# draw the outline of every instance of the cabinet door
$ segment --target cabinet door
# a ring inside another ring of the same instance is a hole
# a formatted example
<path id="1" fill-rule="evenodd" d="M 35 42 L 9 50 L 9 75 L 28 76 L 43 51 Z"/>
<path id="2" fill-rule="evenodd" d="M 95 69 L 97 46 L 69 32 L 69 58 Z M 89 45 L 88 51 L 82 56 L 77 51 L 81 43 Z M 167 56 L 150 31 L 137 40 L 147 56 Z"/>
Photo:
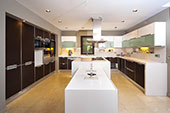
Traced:
<path id="1" fill-rule="evenodd" d="M 51 72 L 54 72 L 55 70 L 55 63 L 57 62 L 53 61 L 55 62 L 51 62 Z"/>
<path id="2" fill-rule="evenodd" d="M 24 63 L 30 61 L 34 61 L 34 27 L 25 23 L 23 23 L 22 28 L 22 63 Z"/>
<path id="3" fill-rule="evenodd" d="M 19 67 L 15 68 L 17 69 L 7 70 L 6 71 L 6 99 L 12 96 L 20 91 L 21 91 L 21 68 Z"/>
<path id="4" fill-rule="evenodd" d="M 118 68 L 118 70 L 121 70 L 121 59 L 119 58 L 117 58 Z"/>
<path id="5" fill-rule="evenodd" d="M 72 62 L 73 60 L 68 58 L 68 69 L 71 70 L 72 66 Z"/>
<path id="6" fill-rule="evenodd" d="M 50 72 L 50 66 L 51 68 L 50 64 L 52 63 L 47 63 L 49 64 L 45 64 L 45 71 L 44 69 L 45 76 L 49 74 Z"/>
<path id="7" fill-rule="evenodd" d="M 34 81 L 34 64 L 32 63 L 33 64 L 24 65 L 22 68 L 22 89 L 26 88 L 27 87 L 33 83 Z"/>
<path id="8" fill-rule="evenodd" d="M 121 67 L 121 72 L 123 72 L 124 74 L 125 62 L 124 61 L 126 60 L 122 59 L 121 60 L 121 65 L 120 63 Z"/>
<path id="9" fill-rule="evenodd" d="M 20 41 L 21 37 L 21 27 L 22 23 L 12 18 L 7 16 L 6 19 L 6 66 L 17 64 L 18 66 L 21 63 L 20 60 L 21 59 L 20 54 L 21 46 L 20 48 L 21 39 Z"/>
<path id="10" fill-rule="evenodd" d="M 136 69 L 136 81 L 135 79 L 136 83 L 137 83 L 142 87 L 144 88 L 145 78 L 145 66 L 142 64 L 138 64 L 137 62 L 136 66 L 137 64 Z"/>
<path id="11" fill-rule="evenodd" d="M 135 79 L 135 69 L 136 67 L 135 62 L 127 61 L 126 62 L 126 70 L 127 76 L 133 80 Z"/>
<path id="12" fill-rule="evenodd" d="M 40 79 L 44 76 L 43 71 L 43 64 L 42 66 L 36 67 L 35 70 L 36 76 L 35 74 L 36 81 Z"/>
<path id="13" fill-rule="evenodd" d="M 50 33 L 48 31 L 44 31 L 43 34 L 43 38 L 47 38 L 50 39 Z"/>
<path id="14" fill-rule="evenodd" d="M 59 60 L 59 69 L 67 69 L 67 58 L 65 57 L 60 57 Z"/>
<path id="15" fill-rule="evenodd" d="M 43 30 L 39 28 L 35 28 L 35 37 L 39 36 L 43 38 Z"/>
<path id="16" fill-rule="evenodd" d="M 148 35 L 146 36 L 145 37 L 145 46 L 154 46 L 154 35 Z"/>

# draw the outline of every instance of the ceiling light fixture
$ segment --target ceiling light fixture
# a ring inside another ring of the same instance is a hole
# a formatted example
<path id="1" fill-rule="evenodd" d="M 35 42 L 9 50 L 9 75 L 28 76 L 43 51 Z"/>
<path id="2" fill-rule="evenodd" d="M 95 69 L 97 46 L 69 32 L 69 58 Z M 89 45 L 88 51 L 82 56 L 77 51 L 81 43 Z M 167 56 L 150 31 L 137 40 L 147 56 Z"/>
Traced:
<path id="1" fill-rule="evenodd" d="M 120 22 L 124 23 L 126 21 L 123 20 Z"/>
<path id="2" fill-rule="evenodd" d="M 170 7 L 170 2 L 167 3 L 162 6 L 163 7 Z"/>
<path id="3" fill-rule="evenodd" d="M 48 9 L 46 9 L 46 12 L 48 13 L 52 12 Z"/>
<path id="4" fill-rule="evenodd" d="M 62 20 L 58 20 L 58 23 L 62 23 Z"/>
<path id="5" fill-rule="evenodd" d="M 116 29 L 117 29 L 117 26 L 113 27 Z"/>
<path id="6" fill-rule="evenodd" d="M 134 13 L 139 11 L 137 9 L 133 9 L 132 12 L 134 12 Z"/>

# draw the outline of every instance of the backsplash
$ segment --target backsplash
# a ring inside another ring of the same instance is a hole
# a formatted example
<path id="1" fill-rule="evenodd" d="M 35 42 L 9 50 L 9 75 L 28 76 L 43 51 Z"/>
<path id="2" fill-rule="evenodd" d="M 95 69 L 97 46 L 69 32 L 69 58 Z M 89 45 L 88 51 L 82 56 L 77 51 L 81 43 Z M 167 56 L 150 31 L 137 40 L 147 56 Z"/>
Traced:
<path id="1" fill-rule="evenodd" d="M 95 48 L 95 56 L 109 56 L 107 57 L 111 56 L 109 57 L 116 56 L 121 54 L 125 54 L 123 55 L 127 56 L 140 59 L 152 61 L 163 63 L 167 62 L 166 61 L 166 48 L 164 47 L 154 47 L 154 53 L 150 53 L 134 52 L 135 51 L 131 48 L 121 49 L 115 49 L 111 52 L 110 52 L 106 49 L 103 50 L 98 48 Z M 80 56 L 81 54 L 81 49 L 79 48 L 76 48 L 72 49 L 73 53 L 72 56 Z M 68 51 L 64 48 L 63 47 L 60 56 L 68 56 Z"/>
<path id="2" fill-rule="evenodd" d="M 154 53 L 145 53 L 137 52 L 133 52 L 133 49 L 131 48 L 123 49 L 124 54 L 130 54 L 130 57 L 141 59 L 143 59 L 153 61 L 162 63 L 166 63 L 166 48 L 164 47 L 154 47 Z"/>
<path id="3" fill-rule="evenodd" d="M 98 56 L 116 56 L 116 54 L 121 54 L 123 52 L 122 49 L 115 49 L 111 52 L 110 53 L 108 49 L 103 49 L 95 48 L 95 54 L 93 55 Z M 81 48 L 75 48 L 74 47 L 72 56 L 80 56 L 81 54 Z M 68 56 L 68 53 L 66 49 L 64 48 L 62 48 L 62 54 L 61 52 L 60 56 Z"/>

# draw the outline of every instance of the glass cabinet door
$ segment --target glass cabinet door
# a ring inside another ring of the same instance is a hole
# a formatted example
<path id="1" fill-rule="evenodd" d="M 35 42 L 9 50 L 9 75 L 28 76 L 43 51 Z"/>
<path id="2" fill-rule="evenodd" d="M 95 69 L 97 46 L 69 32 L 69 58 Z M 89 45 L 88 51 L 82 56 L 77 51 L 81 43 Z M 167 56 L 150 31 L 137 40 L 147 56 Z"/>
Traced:
<path id="1" fill-rule="evenodd" d="M 145 46 L 154 46 L 154 35 L 148 35 L 146 36 L 145 37 Z"/>

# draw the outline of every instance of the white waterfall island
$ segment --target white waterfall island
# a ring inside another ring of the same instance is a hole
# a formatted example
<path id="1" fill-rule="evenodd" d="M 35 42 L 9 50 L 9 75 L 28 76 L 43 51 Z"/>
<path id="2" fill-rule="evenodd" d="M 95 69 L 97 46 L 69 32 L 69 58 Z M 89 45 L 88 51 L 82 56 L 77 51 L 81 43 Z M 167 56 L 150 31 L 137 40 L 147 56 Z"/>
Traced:
<path id="1" fill-rule="evenodd" d="M 117 113 L 118 111 L 118 93 L 117 89 L 110 79 L 110 71 L 109 74 L 105 68 L 108 66 L 106 66 L 107 62 L 110 70 L 110 67 L 109 62 L 105 60 L 101 61 L 93 60 L 90 61 L 89 59 L 76 59 L 73 63 L 72 68 L 78 67 L 77 68 L 73 74 L 74 74 L 72 79 L 68 85 L 65 89 L 65 113 Z M 91 72 L 92 72 L 92 71 L 89 72 L 90 68 L 93 63 L 93 74 L 94 72 L 96 75 L 91 77 L 87 74 Z M 77 64 L 78 62 L 79 66 L 73 66 Z M 99 62 L 100 66 L 96 64 Z M 103 61 L 103 66 L 102 64 Z"/>

